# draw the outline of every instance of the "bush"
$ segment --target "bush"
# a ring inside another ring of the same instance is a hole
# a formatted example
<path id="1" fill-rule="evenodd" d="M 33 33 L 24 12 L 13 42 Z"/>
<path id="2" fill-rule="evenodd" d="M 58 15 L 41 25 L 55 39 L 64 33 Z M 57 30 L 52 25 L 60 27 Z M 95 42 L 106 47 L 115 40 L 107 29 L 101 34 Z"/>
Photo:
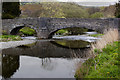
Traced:
<path id="1" fill-rule="evenodd" d="M 4 14 L 1 16 L 5 19 L 11 19 L 15 18 L 15 16 L 8 14 Z"/>
<path id="2" fill-rule="evenodd" d="M 3 9 L 2 14 L 2 19 L 12 19 L 19 16 L 21 12 L 19 6 L 20 6 L 19 1 L 20 0 L 16 0 L 19 2 L 3 2 L 2 5 L 2 11 Z"/>
<path id="3" fill-rule="evenodd" d="M 3 30 L 2 31 L 2 35 L 7 35 L 7 31 Z"/>
<path id="4" fill-rule="evenodd" d="M 92 18 L 102 18 L 103 17 L 103 13 L 101 12 L 97 12 L 93 14 L 89 17 Z"/>
<path id="5" fill-rule="evenodd" d="M 23 28 L 19 31 L 26 35 L 31 36 L 35 34 L 35 30 L 28 27 L 25 27 Z"/>
<path id="6" fill-rule="evenodd" d="M 66 30 L 62 29 L 60 30 L 59 30 L 55 33 L 62 35 L 67 34 L 69 32 Z"/>

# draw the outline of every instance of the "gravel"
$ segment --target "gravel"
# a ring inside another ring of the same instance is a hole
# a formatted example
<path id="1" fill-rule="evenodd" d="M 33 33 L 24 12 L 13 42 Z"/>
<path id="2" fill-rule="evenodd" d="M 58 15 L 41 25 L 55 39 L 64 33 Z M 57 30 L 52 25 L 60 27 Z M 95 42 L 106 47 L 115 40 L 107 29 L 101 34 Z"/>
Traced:
<path id="1" fill-rule="evenodd" d="M 31 44 L 37 41 L 35 40 L 22 40 L 20 41 L 14 41 L 4 42 L 0 42 L 0 50 L 9 48 L 14 47 L 16 47 L 22 45 Z"/>

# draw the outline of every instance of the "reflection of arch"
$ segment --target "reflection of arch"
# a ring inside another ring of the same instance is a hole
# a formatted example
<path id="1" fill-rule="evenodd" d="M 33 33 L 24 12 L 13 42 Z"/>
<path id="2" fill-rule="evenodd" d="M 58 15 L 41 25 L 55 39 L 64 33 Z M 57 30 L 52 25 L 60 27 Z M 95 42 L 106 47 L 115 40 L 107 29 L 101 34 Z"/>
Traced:
<path id="1" fill-rule="evenodd" d="M 62 29 L 75 28 L 84 29 L 88 29 L 88 31 L 93 31 L 95 30 L 84 27 L 75 27 L 71 26 L 73 27 L 62 27 L 55 29 L 49 33 L 48 37 L 49 39 L 53 37 L 51 36 L 55 35 L 53 34 Z"/>
<path id="2" fill-rule="evenodd" d="M 87 50 L 88 49 L 90 48 L 78 49 L 73 49 L 63 48 L 63 46 L 61 47 L 59 46 L 58 48 L 58 45 L 54 45 L 48 41 L 38 41 L 35 46 L 31 46 L 30 48 L 20 48 L 18 47 L 14 48 L 10 48 L 2 50 L 3 55 L 4 54 L 15 55 L 24 55 L 36 57 L 43 58 L 71 58 L 72 54 L 74 53 L 76 55 L 85 56 L 83 55 L 88 55 Z M 46 54 L 43 54 L 44 53 Z"/>
<path id="3" fill-rule="evenodd" d="M 28 27 L 34 29 L 36 33 L 36 30 L 33 26 L 29 25 L 19 25 L 17 26 L 10 31 L 10 34 L 13 35 L 17 35 L 17 34 L 21 28 L 22 29 L 24 27 Z"/>
<path id="4" fill-rule="evenodd" d="M 85 46 L 87 47 L 75 47 L 64 45 L 62 45 L 54 41 L 50 41 L 52 44 L 58 47 L 60 47 L 70 49 L 85 49 L 90 47 Z M 81 42 L 85 42 L 89 44 L 89 42 L 83 41 Z"/>

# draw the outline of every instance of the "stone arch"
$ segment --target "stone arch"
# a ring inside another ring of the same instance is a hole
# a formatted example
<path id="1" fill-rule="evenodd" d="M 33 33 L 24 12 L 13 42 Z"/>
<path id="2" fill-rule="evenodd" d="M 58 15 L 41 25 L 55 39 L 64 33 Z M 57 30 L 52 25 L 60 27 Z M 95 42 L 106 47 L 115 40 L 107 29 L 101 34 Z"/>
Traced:
<path id="1" fill-rule="evenodd" d="M 21 28 L 22 29 L 23 27 L 27 27 L 26 26 L 35 30 L 36 34 L 37 34 L 36 28 L 35 28 L 31 25 L 27 25 L 23 24 L 21 25 L 17 25 L 12 29 L 10 30 L 10 34 L 13 35 L 17 35 L 17 34 Z"/>
<path id="2" fill-rule="evenodd" d="M 19 25 L 21 26 L 17 26 L 11 30 L 10 31 L 11 36 L 12 35 L 16 35 L 19 31 L 21 29 L 25 26 L 23 25 Z"/>
<path id="3" fill-rule="evenodd" d="M 55 32 L 57 32 L 59 30 L 64 29 L 62 28 L 60 29 L 56 29 L 52 31 L 48 34 L 48 39 L 52 38 Z"/>
<path id="4" fill-rule="evenodd" d="M 48 35 L 48 37 L 49 39 L 53 37 L 54 33 L 62 29 L 71 28 L 81 28 L 91 30 L 95 31 L 95 30 L 91 28 L 82 27 L 78 27 L 74 26 L 76 27 L 63 27 L 51 30 L 51 31 Z"/>

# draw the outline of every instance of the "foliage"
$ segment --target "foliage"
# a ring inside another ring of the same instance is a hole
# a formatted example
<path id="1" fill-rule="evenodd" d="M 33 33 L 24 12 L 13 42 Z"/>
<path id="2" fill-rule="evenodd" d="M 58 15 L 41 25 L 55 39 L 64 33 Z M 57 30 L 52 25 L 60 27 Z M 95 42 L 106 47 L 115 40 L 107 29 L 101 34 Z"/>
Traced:
<path id="1" fill-rule="evenodd" d="M 90 7 L 92 8 L 87 8 L 87 10 L 89 14 L 90 15 L 95 13 L 96 12 L 100 12 L 100 10 L 101 6 L 100 8 L 96 7 Z"/>
<path id="2" fill-rule="evenodd" d="M 75 77 L 78 78 L 82 78 L 80 77 L 87 78 L 120 78 L 120 71 L 118 67 L 120 64 L 120 57 L 118 55 L 120 52 L 118 51 L 119 49 L 120 43 L 119 45 L 120 41 L 118 43 L 117 41 L 112 44 L 106 46 L 106 48 L 103 48 L 102 52 L 98 51 L 100 50 L 96 51 L 98 54 L 95 58 L 91 58 L 86 61 L 84 61 L 86 62 L 82 64 L 81 68 L 77 70 Z"/>
<path id="3" fill-rule="evenodd" d="M 20 6 L 21 11 L 22 9 L 22 13 L 21 17 L 40 17 L 38 16 L 42 13 L 41 12 L 43 9 L 41 4 L 28 4 Z"/>
<path id="4" fill-rule="evenodd" d="M 6 30 L 2 30 L 2 35 L 7 35 L 7 31 Z"/>
<path id="5" fill-rule="evenodd" d="M 66 28 L 67 31 L 68 29 L 68 34 L 71 35 L 76 35 L 83 34 L 83 32 L 87 32 L 88 30 L 89 29 L 75 27 L 73 28 Z"/>
<path id="6" fill-rule="evenodd" d="M 42 3 L 42 5 L 43 9 L 41 15 L 40 13 L 40 17 L 48 17 L 52 18 L 55 17 L 60 18 L 64 18 L 64 14 L 61 8 L 60 9 L 60 4 L 56 2 L 48 3 L 50 2 L 46 2 Z"/>
<path id="7" fill-rule="evenodd" d="M 88 12 L 84 9 L 83 9 L 79 6 L 73 3 L 66 3 L 52 2 L 53 3 L 49 2 L 43 2 L 39 4 L 30 4 L 22 5 L 21 8 L 22 12 L 23 10 L 22 16 L 26 15 L 30 17 L 46 17 L 55 18 L 53 17 L 60 18 L 86 18 L 88 16 Z"/>
<path id="8" fill-rule="evenodd" d="M 105 34 L 92 34 L 88 36 L 96 37 L 103 36 Z"/>
<path id="9" fill-rule="evenodd" d="M 68 33 L 68 31 L 64 29 L 60 29 L 62 30 L 59 30 L 55 33 L 62 35 L 64 35 Z"/>
<path id="10" fill-rule="evenodd" d="M 115 16 L 118 18 L 120 18 L 120 0 L 119 3 L 116 3 L 116 7 Z"/>
<path id="11" fill-rule="evenodd" d="M 21 12 L 19 8 L 19 2 L 3 2 L 2 9 L 2 18 L 5 19 L 9 19 L 14 18 L 19 16 Z"/>
<path id="12" fill-rule="evenodd" d="M 4 14 L 3 13 L 2 18 L 7 19 L 12 19 L 16 17 L 10 14 L 6 14 L 8 13 Z"/>
<path id="13" fill-rule="evenodd" d="M 87 32 L 89 30 L 87 29 L 75 27 L 73 28 L 68 28 L 62 29 L 57 31 L 56 33 L 62 35 L 76 35 L 83 34 L 83 32 Z"/>
<path id="14" fill-rule="evenodd" d="M 60 9 L 60 4 L 56 2 L 57 3 L 51 2 L 53 3 L 47 2 L 43 2 L 39 4 L 28 4 L 21 6 L 21 8 L 23 11 L 23 12 L 22 16 L 26 15 L 30 17 L 48 17 L 52 18 L 55 17 L 60 18 L 64 18 L 64 12 L 63 14 L 61 7 Z"/>
<path id="15" fill-rule="evenodd" d="M 84 7 L 79 5 L 75 3 L 72 3 L 68 2 L 70 3 L 58 2 L 42 2 L 40 3 L 22 3 L 21 8 L 22 12 L 21 17 L 47 17 L 54 18 L 52 17 L 61 18 L 102 18 L 100 17 L 104 18 L 102 17 L 106 18 L 110 18 L 114 17 L 115 7 L 115 5 L 111 5 L 107 7 Z"/>
<path id="16" fill-rule="evenodd" d="M 36 33 L 35 30 L 28 27 L 23 27 L 25 28 L 20 29 L 20 33 L 21 32 L 26 35 L 30 36 Z"/>
<path id="17" fill-rule="evenodd" d="M 104 13 L 104 18 L 115 18 L 115 12 L 116 8 L 115 5 L 111 5 L 109 6 L 104 8 L 104 10 L 102 10 L 103 15 Z"/>
<path id="18" fill-rule="evenodd" d="M 102 18 L 103 17 L 103 13 L 99 12 L 97 12 L 93 14 L 89 17 L 92 18 Z"/>
<path id="19" fill-rule="evenodd" d="M 0 41 L 13 41 L 22 40 L 20 36 L 12 35 L 0 35 Z"/>
<path id="20" fill-rule="evenodd" d="M 86 9 L 74 3 L 60 3 L 61 5 L 61 10 L 62 8 L 64 15 L 65 13 L 65 18 L 87 18 L 89 15 Z"/>

